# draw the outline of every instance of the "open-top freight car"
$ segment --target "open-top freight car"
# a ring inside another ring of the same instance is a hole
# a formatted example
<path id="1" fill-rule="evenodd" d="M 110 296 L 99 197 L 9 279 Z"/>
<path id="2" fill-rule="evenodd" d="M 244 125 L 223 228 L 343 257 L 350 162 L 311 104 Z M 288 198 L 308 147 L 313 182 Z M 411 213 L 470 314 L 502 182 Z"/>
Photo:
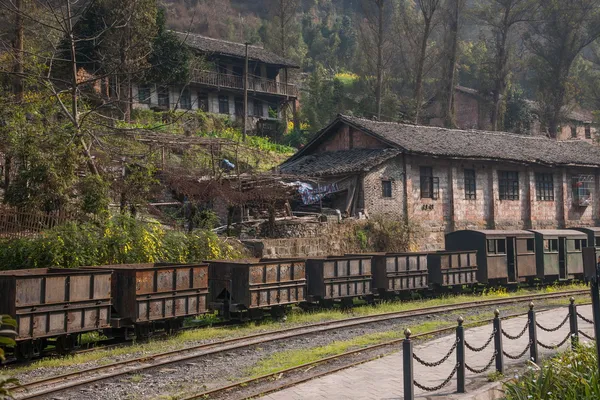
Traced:
<path id="1" fill-rule="evenodd" d="M 210 289 L 211 295 L 210 308 L 218 311 L 225 317 L 253 318 L 261 314 L 264 309 L 276 316 L 281 315 L 286 307 L 297 304 L 306 300 L 306 271 L 305 260 L 296 259 L 272 260 L 251 259 L 240 261 L 210 261 Z"/>
<path id="2" fill-rule="evenodd" d="M 65 353 L 76 347 L 80 336 L 84 332 L 95 331 L 110 327 L 111 311 L 111 278 L 112 274 L 111 270 L 71 269 L 50 268 L 7 271 L 0 272 L 0 313 L 14 316 L 18 324 L 16 342 L 16 358 L 27 359 L 41 354 L 51 338 L 58 351 Z"/>
<path id="3" fill-rule="evenodd" d="M 331 256 L 319 258 L 310 258 L 306 260 L 307 286 L 307 300 L 310 302 L 316 302 L 326 305 L 339 301 L 345 306 L 352 305 L 352 298 L 372 298 L 372 293 L 371 289 L 372 273 L 371 256 L 367 255 L 354 255 L 350 256 Z"/>
<path id="4" fill-rule="evenodd" d="M 90 267 L 98 270 L 113 271 L 112 289 L 113 295 L 113 315 L 110 322 L 116 333 L 126 336 L 133 327 L 136 337 L 141 338 L 147 337 L 156 329 L 162 329 L 173 332 L 181 328 L 185 317 L 196 316 L 207 312 L 208 286 L 208 264 L 154 264 L 130 264 Z"/>
<path id="5" fill-rule="evenodd" d="M 481 283 L 502 284 L 524 282 L 532 282 L 537 276 L 534 240 L 534 233 L 523 230 L 462 230 L 446 234 L 446 251 L 469 250 L 476 250 L 478 270 L 477 280 Z"/>
<path id="6" fill-rule="evenodd" d="M 418 253 L 380 253 L 350 254 L 347 256 L 363 256 L 367 255 L 372 257 L 372 291 L 382 297 L 388 297 L 411 291 L 424 290 L 429 289 L 429 277 L 427 260 L 428 252 L 420 252 Z"/>
<path id="7" fill-rule="evenodd" d="M 464 251 L 438 251 L 429 253 L 427 262 L 428 266 L 430 285 L 435 289 L 442 287 L 450 287 L 459 288 L 463 286 L 468 286 L 478 284 L 477 277 L 478 270 L 477 257 L 477 251 L 473 250 L 466 250 Z"/>
<path id="8" fill-rule="evenodd" d="M 574 279 L 583 277 L 583 264 L 582 249 L 587 246 L 588 235 L 580 231 L 564 229 L 558 230 L 550 229 L 552 230 L 531 230 L 535 236 L 535 242 L 537 258 L 537 275 L 539 279 L 547 281 L 553 281 L 557 280 L 561 281 Z"/>

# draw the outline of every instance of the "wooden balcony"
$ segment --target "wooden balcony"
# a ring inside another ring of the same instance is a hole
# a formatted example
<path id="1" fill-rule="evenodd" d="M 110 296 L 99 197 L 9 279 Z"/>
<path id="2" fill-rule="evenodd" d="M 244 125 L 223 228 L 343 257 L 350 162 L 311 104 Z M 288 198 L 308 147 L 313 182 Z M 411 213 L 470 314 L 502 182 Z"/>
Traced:
<path id="1" fill-rule="evenodd" d="M 209 71 L 201 71 L 197 70 L 193 72 L 191 81 L 194 83 L 220 88 L 226 88 L 231 89 L 244 90 L 244 80 L 243 76 L 239 76 Z M 291 97 L 298 97 L 298 90 L 295 85 L 283 83 L 263 78 L 249 77 L 248 84 L 248 88 L 249 92 L 263 93 Z"/>

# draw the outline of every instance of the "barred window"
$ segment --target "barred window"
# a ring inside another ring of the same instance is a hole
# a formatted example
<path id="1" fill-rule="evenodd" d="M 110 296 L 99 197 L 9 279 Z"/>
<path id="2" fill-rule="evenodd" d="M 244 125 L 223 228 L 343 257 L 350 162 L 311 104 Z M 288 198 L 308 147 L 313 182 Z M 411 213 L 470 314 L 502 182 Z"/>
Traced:
<path id="1" fill-rule="evenodd" d="M 571 136 L 572 138 L 576 138 L 577 136 L 577 128 L 575 126 L 571 126 Z"/>
<path id="2" fill-rule="evenodd" d="M 391 198 L 392 196 L 392 181 L 390 180 L 382 180 L 382 196 L 385 198 Z"/>
<path id="3" fill-rule="evenodd" d="M 476 200 L 476 177 L 475 170 L 471 169 L 464 169 L 464 181 L 465 199 L 470 200 Z"/>
<path id="4" fill-rule="evenodd" d="M 554 193 L 553 178 L 553 174 L 547 173 L 536 173 L 536 197 L 538 201 L 554 201 Z"/>
<path id="5" fill-rule="evenodd" d="M 189 89 L 190 88 L 186 88 L 182 91 L 180 101 L 180 107 L 183 109 L 190 110 L 192 107 L 191 93 Z"/>
<path id="6" fill-rule="evenodd" d="M 519 200 L 519 181 L 518 172 L 514 171 L 499 171 L 499 200 Z"/>
<path id="7" fill-rule="evenodd" d="M 432 167 L 420 167 L 420 180 L 421 198 L 430 198 L 435 200 L 439 198 L 439 178 L 433 176 L 433 172 Z"/>
<path id="8" fill-rule="evenodd" d="M 209 110 L 209 100 L 208 95 L 207 93 L 199 92 L 198 95 L 198 109 L 208 113 Z"/>
<path id="9" fill-rule="evenodd" d="M 138 99 L 139 103 L 144 104 L 150 104 L 151 102 L 151 87 L 148 85 L 142 85 L 138 87 Z"/>
<path id="10" fill-rule="evenodd" d="M 591 126 L 588 124 L 586 124 L 585 127 L 585 138 L 587 139 L 591 139 Z"/>
<path id="11" fill-rule="evenodd" d="M 262 101 L 258 100 L 254 100 L 253 105 L 253 109 L 254 113 L 253 113 L 255 117 L 262 117 L 264 116 L 263 109 L 263 105 Z"/>
<path id="12" fill-rule="evenodd" d="M 222 114 L 229 114 L 229 97 L 227 96 L 220 95 L 219 98 L 219 113 Z"/>
<path id="13" fill-rule="evenodd" d="M 158 91 L 158 103 L 159 107 L 169 108 L 170 107 L 170 103 L 169 88 L 167 87 L 160 87 Z"/>

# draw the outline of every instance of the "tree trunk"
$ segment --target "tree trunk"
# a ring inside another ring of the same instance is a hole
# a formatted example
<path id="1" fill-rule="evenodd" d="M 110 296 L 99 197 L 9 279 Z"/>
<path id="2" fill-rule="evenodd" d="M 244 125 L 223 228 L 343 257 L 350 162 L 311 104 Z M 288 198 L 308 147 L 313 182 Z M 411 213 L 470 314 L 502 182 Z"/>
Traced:
<path id="1" fill-rule="evenodd" d="M 383 68 L 383 39 L 384 31 L 383 16 L 383 12 L 384 0 L 378 0 L 377 3 L 379 16 L 378 19 L 377 52 L 377 72 L 376 95 L 376 111 L 378 120 L 381 120 L 382 102 Z"/>
<path id="2" fill-rule="evenodd" d="M 424 66 L 426 55 L 427 48 L 427 44 L 430 32 L 431 26 L 431 20 L 425 19 L 425 25 L 423 35 L 421 43 L 421 47 L 418 61 L 417 70 L 415 90 L 414 98 L 416 103 L 415 106 L 415 118 L 414 123 L 419 125 L 419 120 L 422 100 L 423 98 L 423 84 Z"/>
<path id="3" fill-rule="evenodd" d="M 450 31 L 448 41 L 448 59 L 445 80 L 442 108 L 444 126 L 450 128 L 456 127 L 453 102 L 454 100 L 455 74 L 458 45 L 458 29 L 460 10 L 460 0 L 453 0 L 453 6 L 449 29 Z"/>
<path id="4" fill-rule="evenodd" d="M 493 105 L 491 118 L 492 130 L 497 131 L 500 118 L 500 110 L 503 96 L 507 85 L 506 78 L 506 68 L 508 60 L 507 47 L 508 32 L 510 28 L 509 22 L 510 12 L 510 8 L 506 7 L 504 13 L 503 24 L 499 33 L 501 37 L 497 44 L 496 69 L 495 83 L 493 93 Z"/>
<path id="5" fill-rule="evenodd" d="M 24 69 L 23 65 L 24 45 L 24 23 L 22 15 L 22 0 L 15 0 L 15 6 L 16 10 L 15 17 L 15 30 L 14 53 L 15 61 L 14 70 L 15 74 L 13 84 L 13 92 L 15 96 L 15 100 L 18 104 L 22 102 L 24 93 L 23 78 Z"/>

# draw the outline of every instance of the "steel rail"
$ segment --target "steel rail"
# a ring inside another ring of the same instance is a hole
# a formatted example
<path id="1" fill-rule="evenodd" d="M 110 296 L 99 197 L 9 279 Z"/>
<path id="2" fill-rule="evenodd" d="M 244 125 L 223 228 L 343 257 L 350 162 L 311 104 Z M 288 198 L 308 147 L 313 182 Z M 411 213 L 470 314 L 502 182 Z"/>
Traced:
<path id="1" fill-rule="evenodd" d="M 116 377 L 153 368 L 238 349 L 260 344 L 343 328 L 347 328 L 367 324 L 411 317 L 423 316 L 452 311 L 483 307 L 490 305 L 503 305 L 542 299 L 550 299 L 589 294 L 587 290 L 571 290 L 561 292 L 516 296 L 504 299 L 479 300 L 448 305 L 426 307 L 421 309 L 385 313 L 376 315 L 356 317 L 337 321 L 328 321 L 307 325 L 260 333 L 203 344 L 183 349 L 179 349 L 76 371 L 23 384 L 12 389 L 16 399 L 23 400 L 68 390 L 73 388 Z"/>

